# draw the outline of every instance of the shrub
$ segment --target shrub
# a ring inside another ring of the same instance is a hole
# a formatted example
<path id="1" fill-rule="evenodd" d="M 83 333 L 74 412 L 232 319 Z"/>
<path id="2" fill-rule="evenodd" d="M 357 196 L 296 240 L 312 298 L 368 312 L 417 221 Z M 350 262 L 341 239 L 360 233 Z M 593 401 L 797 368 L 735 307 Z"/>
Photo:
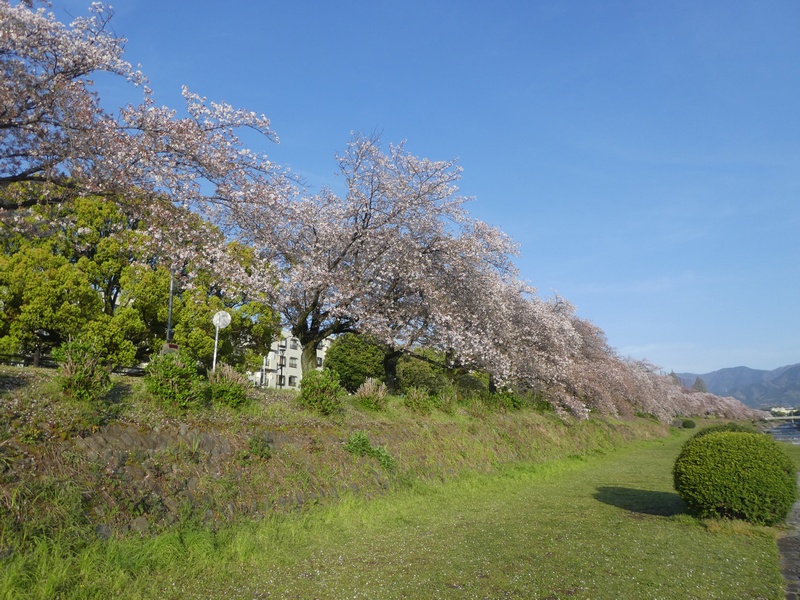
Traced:
<path id="1" fill-rule="evenodd" d="M 682 428 L 687 429 L 692 429 L 696 428 L 696 424 L 695 421 L 688 419 L 684 419 L 681 424 Z"/>
<path id="2" fill-rule="evenodd" d="M 342 403 L 342 389 L 339 383 L 337 374 L 328 368 L 321 371 L 313 370 L 304 374 L 300 384 L 300 391 L 299 400 L 300 404 L 308 408 L 315 410 L 324 415 L 329 415 L 341 409 Z"/>
<path id="3" fill-rule="evenodd" d="M 435 402 L 436 406 L 443 412 L 451 415 L 455 413 L 458 398 L 456 390 L 452 386 L 448 386 L 439 391 L 436 397 Z"/>
<path id="4" fill-rule="evenodd" d="M 53 352 L 53 357 L 59 362 L 59 372 L 57 380 L 60 389 L 66 395 L 82 402 L 94 402 L 101 399 L 111 388 L 110 373 L 110 367 L 102 362 L 93 344 L 85 341 L 76 340 L 65 343 Z"/>
<path id="5" fill-rule="evenodd" d="M 636 411 L 635 414 L 636 417 L 651 420 L 657 422 L 659 421 L 659 419 L 655 414 L 647 412 L 640 411 Z"/>
<path id="6" fill-rule="evenodd" d="M 368 454 L 371 449 L 371 445 L 368 436 L 362 432 L 357 432 L 350 435 L 343 446 L 346 451 L 357 456 L 364 456 Z"/>
<path id="7" fill-rule="evenodd" d="M 377 459 L 380 465 L 388 471 L 393 470 L 395 465 L 394 459 L 385 448 L 372 446 L 366 434 L 362 432 L 357 432 L 350 435 L 344 445 L 345 450 L 357 456 L 369 456 Z"/>
<path id="8" fill-rule="evenodd" d="M 488 394 L 483 396 L 484 403 L 490 408 L 494 410 L 505 411 L 517 410 L 523 407 L 524 403 L 522 399 L 511 391 L 504 391 Z"/>
<path id="9" fill-rule="evenodd" d="M 264 434 L 256 435 L 249 438 L 247 446 L 249 454 L 263 460 L 268 460 L 272 455 L 272 444 L 270 439 Z"/>
<path id="10" fill-rule="evenodd" d="M 737 432 L 759 434 L 760 432 L 752 426 L 733 422 L 715 425 L 704 428 L 694 434 L 693 438 L 698 438 L 712 433 L 725 432 Z"/>
<path id="11" fill-rule="evenodd" d="M 201 406 L 204 402 L 204 386 L 201 378 L 194 363 L 179 353 L 153 354 L 146 369 L 145 386 L 149 394 L 165 408 L 185 410 Z"/>
<path id="12" fill-rule="evenodd" d="M 400 389 L 406 394 L 413 388 L 425 389 L 428 394 L 437 394 L 442 388 L 452 385 L 443 367 L 445 357 L 439 352 L 431 350 L 421 350 L 416 352 L 414 356 L 405 356 L 400 359 L 397 369 L 400 385 Z"/>
<path id="13" fill-rule="evenodd" d="M 373 410 L 386 410 L 387 402 L 388 391 L 386 385 L 382 382 L 374 378 L 367 378 L 355 392 L 355 396 L 357 403 L 365 408 Z"/>
<path id="14" fill-rule="evenodd" d="M 796 472 L 791 460 L 774 439 L 765 435 L 734 431 L 717 431 L 690 439 L 683 447 L 673 467 L 674 488 L 686 503 L 690 513 L 699 518 L 735 518 L 762 525 L 773 525 L 783 521 L 797 498 Z"/>
<path id="15" fill-rule="evenodd" d="M 324 367 L 335 371 L 339 377 L 340 384 L 349 392 L 355 392 L 370 378 L 379 379 L 384 376 L 384 367 L 383 362 L 385 353 L 382 344 L 370 336 L 361 334 L 347 333 L 335 339 L 326 353 Z"/>
<path id="16" fill-rule="evenodd" d="M 227 406 L 234 409 L 239 408 L 248 402 L 247 390 L 251 387 L 249 380 L 229 365 L 225 364 L 219 364 L 215 371 L 209 373 L 208 377 L 211 399 L 215 403 Z"/>
<path id="17" fill-rule="evenodd" d="M 430 414 L 435 407 L 435 399 L 430 396 L 426 389 L 422 388 L 412 387 L 406 391 L 403 402 L 405 406 L 415 412 L 423 414 Z"/>

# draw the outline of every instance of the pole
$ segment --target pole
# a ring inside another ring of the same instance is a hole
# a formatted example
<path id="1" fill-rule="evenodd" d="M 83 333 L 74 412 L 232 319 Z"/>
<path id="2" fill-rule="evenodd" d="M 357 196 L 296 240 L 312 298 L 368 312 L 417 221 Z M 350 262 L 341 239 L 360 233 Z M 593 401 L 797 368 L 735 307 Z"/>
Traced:
<path id="1" fill-rule="evenodd" d="M 170 274 L 170 287 L 169 294 L 168 315 L 168 319 L 166 337 L 167 342 L 170 343 L 172 340 L 172 320 L 173 300 L 174 280 L 174 276 L 172 272 Z"/>
<path id="2" fill-rule="evenodd" d="M 217 324 L 216 329 L 215 336 L 214 349 L 212 365 L 212 373 L 215 372 L 216 360 L 217 355 L 218 339 L 220 327 Z"/>

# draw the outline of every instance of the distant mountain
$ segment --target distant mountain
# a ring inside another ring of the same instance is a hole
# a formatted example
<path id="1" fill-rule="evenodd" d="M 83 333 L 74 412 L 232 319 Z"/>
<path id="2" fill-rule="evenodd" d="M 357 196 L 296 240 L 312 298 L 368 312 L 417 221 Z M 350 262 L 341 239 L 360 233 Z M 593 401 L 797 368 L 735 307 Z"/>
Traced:
<path id="1" fill-rule="evenodd" d="M 763 409 L 777 406 L 800 407 L 800 363 L 778 368 L 770 371 L 753 369 L 746 367 L 727 368 L 704 374 L 681 373 L 677 374 L 684 386 L 691 387 L 698 377 L 704 382 L 708 391 L 720 396 L 732 396 L 752 408 Z"/>

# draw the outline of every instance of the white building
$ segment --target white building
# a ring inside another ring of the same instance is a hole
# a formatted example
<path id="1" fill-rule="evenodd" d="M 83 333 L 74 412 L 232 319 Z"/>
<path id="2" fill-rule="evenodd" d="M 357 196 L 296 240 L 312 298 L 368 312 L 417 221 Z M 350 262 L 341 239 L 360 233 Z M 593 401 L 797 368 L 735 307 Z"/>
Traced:
<path id="1" fill-rule="evenodd" d="M 256 386 L 283 389 L 298 390 L 302 376 L 301 360 L 302 348 L 298 339 L 292 336 L 289 331 L 284 330 L 280 339 L 273 343 L 268 354 L 264 356 L 261 369 L 257 372 L 250 374 L 249 378 Z M 317 351 L 317 368 L 321 370 L 326 353 L 331 341 L 326 339 L 320 345 Z"/>

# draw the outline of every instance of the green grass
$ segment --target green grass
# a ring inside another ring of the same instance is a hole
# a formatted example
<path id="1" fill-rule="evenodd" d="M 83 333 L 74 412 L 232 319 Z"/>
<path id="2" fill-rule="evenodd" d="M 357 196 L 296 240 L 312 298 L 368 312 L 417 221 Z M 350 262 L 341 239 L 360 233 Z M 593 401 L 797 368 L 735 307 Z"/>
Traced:
<path id="1" fill-rule="evenodd" d="M 55 540 L 42 540 L 34 555 L 6 558 L 0 578 L 2 598 L 449 598 L 591 598 L 596 599 L 783 598 L 775 529 L 728 522 L 699 522 L 685 515 L 683 504 L 671 488 L 671 466 L 687 432 L 670 438 L 630 444 L 621 449 L 597 451 L 593 456 L 503 468 L 496 474 L 472 474 L 444 484 L 414 482 L 405 490 L 369 501 L 347 495 L 336 504 L 313 508 L 300 514 L 276 515 L 261 521 L 240 521 L 214 532 L 187 526 L 154 538 L 93 542 L 72 554 Z"/>

